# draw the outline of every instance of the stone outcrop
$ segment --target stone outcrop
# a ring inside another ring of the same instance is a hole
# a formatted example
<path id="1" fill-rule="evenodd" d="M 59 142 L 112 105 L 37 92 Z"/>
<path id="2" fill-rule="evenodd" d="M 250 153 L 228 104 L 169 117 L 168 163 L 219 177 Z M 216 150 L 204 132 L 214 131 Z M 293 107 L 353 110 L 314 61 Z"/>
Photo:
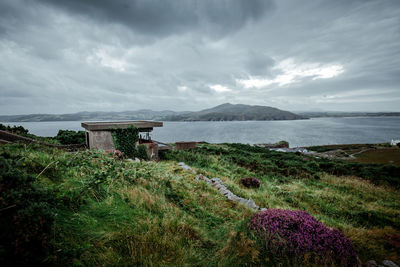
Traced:
<path id="1" fill-rule="evenodd" d="M 203 181 L 217 189 L 220 193 L 226 197 L 231 201 L 237 202 L 242 204 L 252 209 L 256 210 L 260 210 L 260 208 L 251 198 L 247 199 L 237 196 L 226 187 L 219 178 L 211 178 L 211 179 L 201 174 L 197 175 L 196 174 L 196 180 L 200 180 Z M 179 162 L 178 165 L 183 169 L 186 171 L 190 171 L 194 173 L 196 172 L 190 167 L 183 162 Z"/>

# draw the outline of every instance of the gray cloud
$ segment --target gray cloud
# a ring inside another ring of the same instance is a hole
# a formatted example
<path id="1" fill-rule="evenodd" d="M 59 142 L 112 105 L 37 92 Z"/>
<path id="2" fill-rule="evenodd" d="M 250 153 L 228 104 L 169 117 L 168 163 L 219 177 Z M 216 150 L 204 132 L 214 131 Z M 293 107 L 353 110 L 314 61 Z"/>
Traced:
<path id="1" fill-rule="evenodd" d="M 94 19 L 102 23 L 115 23 L 124 25 L 129 28 L 144 34 L 161 36 L 189 31 L 200 26 L 208 26 L 209 30 L 214 33 L 223 34 L 234 31 L 242 26 L 249 20 L 256 20 L 265 14 L 266 11 L 273 8 L 273 2 L 270 0 L 256 0 L 252 1 L 242 0 L 223 0 L 219 1 L 209 0 L 177 0 L 173 1 L 155 0 L 116 0 L 112 1 L 106 0 L 75 0 L 65 1 L 43 0 L 43 1 L 58 7 L 80 15 Z"/>
<path id="2" fill-rule="evenodd" d="M 399 110 L 400 90 L 400 2 L 396 0 L 376 1 L 296 1 L 292 0 L 268 1 L 225 0 L 221 1 L 170 1 L 166 0 L 116 1 L 98 1 L 2 0 L 0 7 L 0 114 L 35 113 L 57 113 L 101 110 L 114 111 L 147 108 L 155 109 L 196 110 L 227 102 L 268 105 L 291 110 L 323 109 L 334 110 Z M 264 86 L 246 87 L 238 81 L 256 79 L 264 82 Z"/>

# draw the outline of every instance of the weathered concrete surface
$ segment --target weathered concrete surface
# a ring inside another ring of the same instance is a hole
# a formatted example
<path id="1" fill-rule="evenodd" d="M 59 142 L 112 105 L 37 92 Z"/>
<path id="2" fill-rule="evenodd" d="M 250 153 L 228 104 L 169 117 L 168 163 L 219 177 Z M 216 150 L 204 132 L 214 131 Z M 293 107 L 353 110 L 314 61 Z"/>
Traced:
<path id="1" fill-rule="evenodd" d="M 89 135 L 88 139 L 89 143 L 88 145 L 90 149 L 109 150 L 114 150 L 115 148 L 111 133 L 110 131 L 88 131 Z"/>

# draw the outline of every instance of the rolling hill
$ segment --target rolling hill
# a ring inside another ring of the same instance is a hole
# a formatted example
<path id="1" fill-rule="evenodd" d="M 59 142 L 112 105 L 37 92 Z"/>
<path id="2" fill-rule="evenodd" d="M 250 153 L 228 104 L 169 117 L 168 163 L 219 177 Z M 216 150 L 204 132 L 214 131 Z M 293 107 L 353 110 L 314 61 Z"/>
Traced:
<path id="1" fill-rule="evenodd" d="M 281 110 L 273 107 L 252 105 L 236 104 L 227 103 L 208 109 L 202 110 L 198 112 L 193 112 L 185 114 L 169 116 L 166 117 L 165 120 L 176 121 L 235 121 L 258 120 L 291 120 L 306 119 L 307 117 L 295 114 L 288 111 Z"/>

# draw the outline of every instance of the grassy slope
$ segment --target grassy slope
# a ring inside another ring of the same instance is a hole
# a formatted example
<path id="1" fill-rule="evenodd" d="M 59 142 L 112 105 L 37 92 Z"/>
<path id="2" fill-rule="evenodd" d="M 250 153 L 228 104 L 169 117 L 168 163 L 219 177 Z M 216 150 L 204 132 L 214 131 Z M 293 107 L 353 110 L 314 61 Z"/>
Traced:
<path id="1" fill-rule="evenodd" d="M 33 146 L 6 145 L 0 148 L 18 155 L 25 160 L 26 170 L 38 177 L 38 181 L 55 190 L 59 202 L 53 236 L 53 255 L 48 260 L 61 265 L 69 264 L 94 266 L 111 265 L 190 265 L 207 266 L 220 264 L 228 266 L 248 261 L 257 254 L 257 249 L 252 246 L 250 239 L 236 244 L 229 239 L 251 215 L 251 211 L 241 205 L 228 201 L 213 188 L 200 181 L 195 181 L 193 173 L 181 171 L 176 162 L 182 160 L 209 177 L 220 177 L 235 194 L 247 198 L 251 196 L 260 207 L 304 209 L 329 226 L 340 228 L 355 244 L 362 260 L 375 259 L 391 259 L 399 263 L 397 238 L 400 234 L 400 192 L 390 186 L 377 186 L 356 177 L 338 177 L 319 173 L 320 179 L 311 176 L 306 179 L 304 173 L 290 174 L 290 178 L 282 174 L 282 170 L 263 172 L 255 165 L 240 166 L 224 153 L 215 153 L 214 149 L 231 149 L 225 145 L 208 145 L 198 150 L 174 152 L 167 155 L 168 160 L 156 163 L 119 161 L 103 153 L 87 151 L 72 153 Z M 257 189 L 246 189 L 238 185 L 239 179 L 245 176 L 257 176 L 261 181 L 261 187 Z M 233 245 L 237 252 L 234 257 L 228 252 Z"/>

